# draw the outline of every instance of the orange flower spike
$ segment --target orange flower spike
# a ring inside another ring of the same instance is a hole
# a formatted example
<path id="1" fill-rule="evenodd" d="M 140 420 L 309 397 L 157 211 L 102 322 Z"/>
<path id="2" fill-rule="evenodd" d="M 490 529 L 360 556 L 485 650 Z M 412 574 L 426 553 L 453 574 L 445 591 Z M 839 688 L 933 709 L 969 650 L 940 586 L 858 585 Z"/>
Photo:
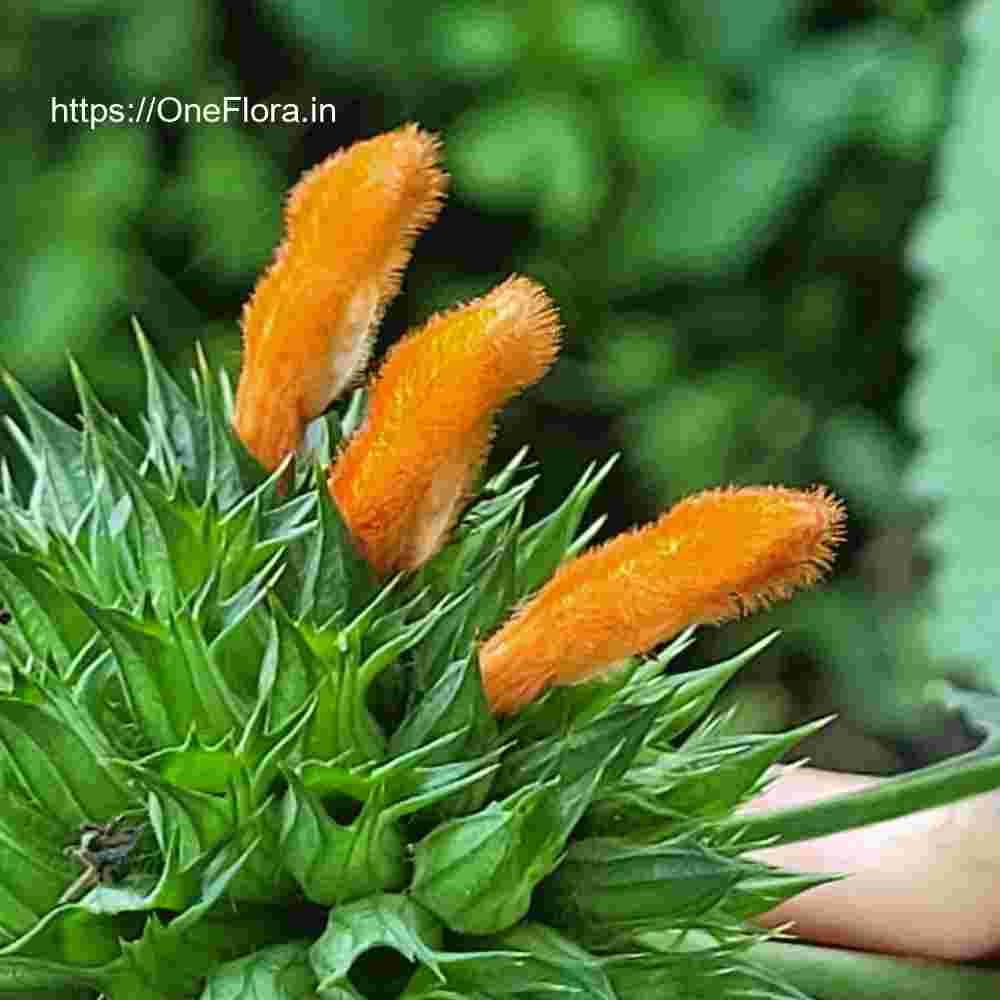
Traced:
<path id="1" fill-rule="evenodd" d="M 418 567 L 440 548 L 489 450 L 493 414 L 514 394 L 540 379 L 555 359 L 559 343 L 559 320 L 551 301 L 539 285 L 523 277 L 512 277 L 483 297 L 436 316 L 394 346 L 369 388 L 368 418 L 333 465 L 328 485 L 341 513 L 370 564 L 382 575 Z"/>
<path id="2" fill-rule="evenodd" d="M 835 546 L 844 538 L 844 506 L 821 487 L 809 492 L 777 487 L 713 489 L 684 499 L 650 525 L 625 533 L 563 565 L 540 591 L 480 648 L 480 663 L 488 699 L 495 713 L 507 714 L 534 700 L 546 686 L 571 684 L 594 678 L 627 657 L 648 651 L 693 624 L 717 623 L 752 612 L 815 582 L 831 565 Z"/>
<path id="3" fill-rule="evenodd" d="M 386 307 L 397 292 L 415 240 L 438 214 L 447 179 L 437 165 L 438 141 L 412 124 L 341 150 L 306 173 L 290 193 L 286 209 L 286 237 L 243 311 L 244 359 L 236 397 L 234 427 L 250 451 L 270 471 L 299 446 L 306 423 L 321 413 L 367 362 L 374 331 Z"/>

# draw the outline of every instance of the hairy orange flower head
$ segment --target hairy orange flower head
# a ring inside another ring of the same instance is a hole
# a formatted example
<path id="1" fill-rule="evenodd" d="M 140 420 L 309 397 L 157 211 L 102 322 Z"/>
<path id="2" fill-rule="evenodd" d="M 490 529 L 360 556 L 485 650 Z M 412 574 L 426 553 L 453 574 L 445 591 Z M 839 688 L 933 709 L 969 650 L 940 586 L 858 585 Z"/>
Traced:
<path id="1" fill-rule="evenodd" d="M 233 419 L 237 433 L 262 465 L 271 470 L 299 446 L 305 425 L 328 406 L 367 362 L 374 330 L 388 303 L 397 292 L 416 237 L 437 216 L 447 180 L 437 165 L 438 141 L 412 124 L 341 150 L 305 174 L 291 192 L 286 209 L 286 235 L 269 270 L 262 277 L 243 312 L 244 356 Z"/>
<path id="2" fill-rule="evenodd" d="M 809 492 L 776 487 L 746 487 L 706 491 L 681 501 L 652 524 L 617 537 L 563 565 L 543 588 L 480 648 L 480 661 L 485 690 L 494 712 L 507 714 L 532 701 L 548 685 L 572 684 L 596 677 L 627 657 L 643 653 L 693 624 L 716 623 L 751 612 L 816 581 L 832 562 L 834 547 L 843 539 L 843 505 L 821 487 Z"/>
<path id="3" fill-rule="evenodd" d="M 391 351 L 370 386 L 368 419 L 336 461 L 328 480 L 332 496 L 368 560 L 380 575 L 417 567 L 439 550 L 489 450 L 494 413 L 514 394 L 538 380 L 553 362 L 559 348 L 559 316 L 541 286 L 515 275 L 481 298 L 431 318 L 424 327 L 403 339 Z"/>

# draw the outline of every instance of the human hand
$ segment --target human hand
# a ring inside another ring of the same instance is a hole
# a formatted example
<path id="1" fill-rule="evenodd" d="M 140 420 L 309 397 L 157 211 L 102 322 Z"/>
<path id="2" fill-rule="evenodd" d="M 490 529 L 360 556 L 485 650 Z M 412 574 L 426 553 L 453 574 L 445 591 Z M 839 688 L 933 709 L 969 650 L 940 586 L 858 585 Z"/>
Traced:
<path id="1" fill-rule="evenodd" d="M 751 856 L 776 866 L 801 871 L 844 874 L 849 877 L 811 889 L 760 916 L 757 921 L 768 928 L 792 922 L 792 932 L 812 941 L 866 950 L 952 960 L 978 960 L 1000 951 L 1000 791 L 892 820 L 820 838 L 756 851 Z M 868 787 L 879 778 L 796 767 L 785 768 L 765 793 L 744 805 L 743 812 L 758 812 L 792 806 Z"/>

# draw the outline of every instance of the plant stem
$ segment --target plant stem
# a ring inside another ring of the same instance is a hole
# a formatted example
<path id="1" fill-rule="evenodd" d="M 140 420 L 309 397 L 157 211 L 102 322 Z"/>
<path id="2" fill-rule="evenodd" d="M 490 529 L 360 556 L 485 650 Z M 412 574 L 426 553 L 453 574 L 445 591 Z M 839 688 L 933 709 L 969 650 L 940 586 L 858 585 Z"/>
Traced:
<path id="1" fill-rule="evenodd" d="M 717 828 L 723 836 L 739 834 L 744 841 L 768 841 L 768 846 L 776 846 L 827 835 L 892 819 L 925 809 L 942 806 L 963 798 L 991 791 L 1000 787 L 1000 757 L 973 752 L 954 760 L 888 779 L 870 787 L 816 802 L 752 815 L 737 815 L 726 820 Z"/>
<path id="2" fill-rule="evenodd" d="M 939 1000 L 943 997 L 959 997 L 963 1000 L 993 1000 L 1000 995 L 1000 969 L 921 960 L 771 940 L 754 945 L 746 954 L 750 962 L 796 986 L 815 1000 L 895 1000 L 901 996 L 909 1000 Z"/>

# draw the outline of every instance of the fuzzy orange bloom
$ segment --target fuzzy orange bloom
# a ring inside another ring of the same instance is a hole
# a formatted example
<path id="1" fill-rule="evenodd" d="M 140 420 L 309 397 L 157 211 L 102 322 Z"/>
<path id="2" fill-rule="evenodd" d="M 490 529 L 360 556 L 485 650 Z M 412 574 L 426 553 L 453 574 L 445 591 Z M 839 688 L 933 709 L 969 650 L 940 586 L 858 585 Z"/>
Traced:
<path id="1" fill-rule="evenodd" d="M 286 235 L 269 270 L 262 276 L 243 313 L 244 357 L 233 421 L 238 434 L 262 465 L 271 470 L 299 446 L 306 423 L 320 414 L 366 364 L 376 324 L 398 288 L 417 235 L 437 217 L 447 180 L 437 165 L 438 141 L 412 124 L 341 150 L 305 174 L 291 192 L 286 209 Z"/>
<path id="2" fill-rule="evenodd" d="M 341 513 L 369 562 L 380 575 L 416 568 L 434 554 L 442 544 L 489 450 L 494 412 L 511 397 L 540 378 L 555 359 L 559 342 L 559 319 L 544 289 L 530 280 L 514 276 L 483 297 L 431 318 L 427 324 L 395 345 L 370 386 L 367 422 L 347 445 L 330 472 L 329 487 Z"/>
<path id="3" fill-rule="evenodd" d="M 594 678 L 627 657 L 645 652 L 693 624 L 715 623 L 749 613 L 816 581 L 831 564 L 835 547 L 843 538 L 844 509 L 823 487 L 807 492 L 775 487 L 713 489 L 684 499 L 652 524 L 619 536 L 563 565 L 546 585 L 480 648 L 480 661 L 485 690 L 495 713 L 507 714 L 532 701 L 548 685 L 572 684 Z"/>

